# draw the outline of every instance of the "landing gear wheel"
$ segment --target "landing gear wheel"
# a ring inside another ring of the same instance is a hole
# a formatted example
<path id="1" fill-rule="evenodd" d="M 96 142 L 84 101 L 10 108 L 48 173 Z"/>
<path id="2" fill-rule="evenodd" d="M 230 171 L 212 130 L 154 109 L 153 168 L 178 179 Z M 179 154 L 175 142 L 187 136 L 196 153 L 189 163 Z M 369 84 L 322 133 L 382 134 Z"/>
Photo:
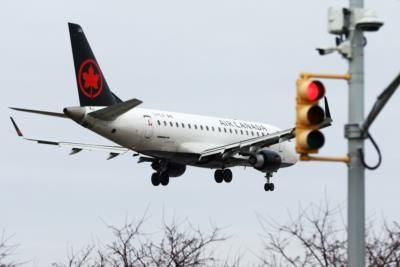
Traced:
<path id="1" fill-rule="evenodd" d="M 269 186 L 270 191 L 274 191 L 274 183 L 270 183 Z"/>
<path id="2" fill-rule="evenodd" d="M 223 179 L 226 183 L 230 183 L 232 180 L 233 175 L 231 170 L 229 169 L 225 169 L 223 172 Z"/>
<path id="3" fill-rule="evenodd" d="M 266 183 L 264 186 L 264 190 L 267 191 L 269 191 L 269 183 Z"/>
<path id="4" fill-rule="evenodd" d="M 219 169 L 215 171 L 214 176 L 216 182 L 218 183 L 222 183 L 222 182 L 224 179 L 224 174 L 222 170 Z"/>
<path id="5" fill-rule="evenodd" d="M 153 173 L 151 177 L 151 181 L 153 185 L 154 186 L 158 186 L 160 183 L 160 177 L 158 173 Z"/>
<path id="6" fill-rule="evenodd" d="M 266 183 L 264 186 L 264 190 L 267 191 L 274 191 L 274 184 L 272 183 Z"/>
<path id="7" fill-rule="evenodd" d="M 169 184 L 169 177 L 167 173 L 164 173 L 160 175 L 160 179 L 161 185 L 165 186 Z"/>

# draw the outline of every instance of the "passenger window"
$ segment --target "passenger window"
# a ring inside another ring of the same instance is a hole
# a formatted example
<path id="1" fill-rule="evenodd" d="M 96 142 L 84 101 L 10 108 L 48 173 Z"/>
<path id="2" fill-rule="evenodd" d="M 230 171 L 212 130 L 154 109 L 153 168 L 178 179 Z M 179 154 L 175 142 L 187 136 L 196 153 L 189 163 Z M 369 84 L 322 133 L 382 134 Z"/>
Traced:
<path id="1" fill-rule="evenodd" d="M 206 125 L 206 130 L 209 131 L 209 127 L 207 126 Z"/>
<path id="2" fill-rule="evenodd" d="M 227 133 L 227 132 L 226 128 L 223 128 L 225 133 Z"/>
<path id="3" fill-rule="evenodd" d="M 246 135 L 249 135 L 249 133 L 246 129 Z"/>
<path id="4" fill-rule="evenodd" d="M 238 130 L 236 129 L 235 128 L 235 133 L 238 134 Z"/>
<path id="5" fill-rule="evenodd" d="M 251 135 L 254 136 L 254 132 L 252 131 L 251 130 Z"/>
<path id="6" fill-rule="evenodd" d="M 173 123 L 171 122 L 170 121 L 170 126 L 173 127 Z"/>
<path id="7" fill-rule="evenodd" d="M 232 129 L 229 129 L 229 131 L 232 135 Z"/>
<path id="8" fill-rule="evenodd" d="M 167 126 L 167 122 L 165 120 L 164 122 L 164 126 Z"/>
<path id="9" fill-rule="evenodd" d="M 218 126 L 218 131 L 221 132 L 221 128 L 219 127 Z"/>
<path id="10" fill-rule="evenodd" d="M 198 128 L 197 125 L 195 123 L 194 127 L 197 131 Z"/>
<path id="11" fill-rule="evenodd" d="M 241 135 L 243 135 L 243 130 L 240 130 Z"/>
<path id="12" fill-rule="evenodd" d="M 162 125 L 161 124 L 160 120 L 157 120 L 158 125 Z"/>
<path id="13" fill-rule="evenodd" d="M 191 124 L 188 124 L 188 128 L 191 129 Z"/>
<path id="14" fill-rule="evenodd" d="M 211 127 L 212 131 L 215 131 L 215 128 L 213 126 Z"/>
<path id="15" fill-rule="evenodd" d="M 185 124 L 183 123 L 181 123 L 183 129 L 184 127 L 185 129 Z"/>
<path id="16" fill-rule="evenodd" d="M 203 130 L 203 126 L 201 125 L 200 124 L 200 129 Z"/>
<path id="17" fill-rule="evenodd" d="M 179 128 L 179 124 L 180 123 L 176 122 L 176 127 Z"/>
<path id="18" fill-rule="evenodd" d="M 259 136 L 259 132 L 256 132 L 257 136 Z"/>

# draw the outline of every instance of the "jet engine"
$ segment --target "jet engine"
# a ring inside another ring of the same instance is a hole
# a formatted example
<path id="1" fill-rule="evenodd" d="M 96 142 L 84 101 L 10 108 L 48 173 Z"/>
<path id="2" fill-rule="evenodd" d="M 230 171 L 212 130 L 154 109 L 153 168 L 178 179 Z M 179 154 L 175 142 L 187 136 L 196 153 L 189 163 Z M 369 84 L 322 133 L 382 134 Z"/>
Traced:
<path id="1" fill-rule="evenodd" d="M 169 177 L 177 177 L 183 175 L 186 169 L 186 165 L 179 164 L 175 163 L 168 163 L 167 172 Z"/>
<path id="2" fill-rule="evenodd" d="M 168 177 L 177 177 L 183 175 L 186 169 L 186 165 L 175 163 L 170 162 L 162 160 L 154 160 L 151 165 L 152 168 L 156 171 L 162 173 L 167 173 L 168 175 Z"/>
<path id="3" fill-rule="evenodd" d="M 250 156 L 248 160 L 251 166 L 255 167 L 254 168 L 263 172 L 273 172 L 278 170 L 281 166 L 282 160 L 281 156 L 277 153 L 273 151 L 267 150 L 262 150 Z"/>

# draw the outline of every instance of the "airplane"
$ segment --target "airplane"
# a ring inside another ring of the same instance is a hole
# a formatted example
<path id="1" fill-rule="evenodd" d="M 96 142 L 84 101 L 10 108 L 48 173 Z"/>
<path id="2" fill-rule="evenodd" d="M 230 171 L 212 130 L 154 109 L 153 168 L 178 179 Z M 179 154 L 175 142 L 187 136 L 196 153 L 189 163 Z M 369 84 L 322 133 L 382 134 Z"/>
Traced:
<path id="1" fill-rule="evenodd" d="M 10 107 L 11 109 L 24 112 L 69 119 L 117 144 L 115 145 L 101 145 L 55 141 L 25 138 L 14 119 L 10 117 L 18 136 L 23 137 L 27 140 L 43 144 L 71 148 L 70 155 L 78 153 L 84 150 L 94 150 L 105 151 L 109 153 L 108 160 L 122 154 L 133 151 L 133 156 L 139 156 L 138 163 L 149 162 L 154 172 L 151 176 L 151 183 L 155 186 L 165 186 L 169 184 L 170 178 L 183 175 L 187 166 L 215 169 L 214 178 L 217 183 L 231 183 L 233 175 L 231 168 L 238 166 L 251 167 L 265 174 L 266 182 L 264 186 L 264 191 L 274 191 L 275 186 L 270 180 L 273 174 L 281 168 L 293 166 L 298 160 L 292 140 L 295 136 L 295 127 L 282 130 L 274 126 L 262 123 L 187 114 L 142 108 L 137 107 L 143 102 L 135 98 L 123 101 L 111 91 L 80 25 L 72 23 L 68 23 L 70 37 L 72 48 L 80 106 L 65 107 L 62 113 L 31 109 Z M 331 121 L 327 100 L 325 102 L 326 118 L 324 127 L 329 126 Z"/>

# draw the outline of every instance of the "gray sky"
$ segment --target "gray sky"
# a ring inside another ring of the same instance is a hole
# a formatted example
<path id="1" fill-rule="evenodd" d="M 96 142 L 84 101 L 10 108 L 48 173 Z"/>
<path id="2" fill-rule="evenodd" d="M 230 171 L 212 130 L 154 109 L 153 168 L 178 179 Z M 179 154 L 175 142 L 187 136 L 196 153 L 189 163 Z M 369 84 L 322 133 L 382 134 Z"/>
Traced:
<path id="1" fill-rule="evenodd" d="M 207 230 L 211 223 L 226 228 L 226 233 L 231 235 L 226 251 L 245 253 L 247 262 L 257 261 L 253 255 L 261 251 L 259 235 L 262 231 L 256 215 L 274 218 L 279 222 L 286 222 L 289 213 L 295 213 L 300 205 L 306 206 L 327 198 L 332 205 L 345 205 L 347 193 L 346 166 L 339 164 L 301 163 L 291 168 L 282 170 L 273 178 L 277 191 L 267 193 L 262 189 L 265 181 L 262 173 L 249 169 L 235 168 L 232 184 L 215 184 L 212 170 L 189 168 L 183 176 L 172 180 L 168 187 L 153 187 L 150 182 L 151 168 L 146 164 L 139 164 L 128 154 L 106 162 L 106 153 L 85 151 L 70 158 L 66 150 L 24 142 L 16 137 L 8 117 L 13 115 L 27 137 L 104 144 L 109 142 L 67 120 L 12 112 L 6 107 L 13 106 L 59 111 L 66 106 L 79 105 L 67 22 L 73 22 L 81 24 L 111 88 L 122 99 L 138 98 L 144 101 L 143 107 L 264 122 L 284 128 L 293 127 L 295 80 L 301 70 L 343 73 L 347 71 L 347 63 L 337 55 L 319 57 L 314 47 L 333 44 L 334 38 L 326 32 L 326 9 L 332 5 L 347 5 L 347 1 L 318 1 L 215 0 L 85 1 L 36 1 L 2 0 L 0 7 L 0 74 L 3 95 L 0 99 L 1 146 L 0 205 L 0 228 L 16 236 L 12 239 L 20 245 L 18 257 L 31 261 L 38 266 L 45 266 L 54 261 L 63 260 L 68 245 L 80 248 L 94 240 L 108 241 L 111 237 L 103 222 L 120 225 L 128 218 L 139 218 L 147 211 L 148 229 L 159 230 L 162 219 L 185 219 Z M 371 130 L 382 151 L 384 160 L 381 168 L 374 172 L 367 172 L 367 217 L 400 221 L 398 189 L 400 185 L 397 165 L 400 160 L 398 137 L 399 91 L 389 103 Z M 366 62 L 366 112 L 370 109 L 375 98 L 400 69 L 400 49 L 399 26 L 400 0 L 366 1 L 385 21 L 385 26 L 377 33 L 367 35 Z M 348 147 L 343 137 L 343 126 L 347 119 L 347 85 L 341 82 L 325 82 L 335 124 L 325 131 L 327 142 L 320 154 L 344 155 Z M 367 160 L 373 164 L 376 159 L 375 152 L 368 143 Z"/>

